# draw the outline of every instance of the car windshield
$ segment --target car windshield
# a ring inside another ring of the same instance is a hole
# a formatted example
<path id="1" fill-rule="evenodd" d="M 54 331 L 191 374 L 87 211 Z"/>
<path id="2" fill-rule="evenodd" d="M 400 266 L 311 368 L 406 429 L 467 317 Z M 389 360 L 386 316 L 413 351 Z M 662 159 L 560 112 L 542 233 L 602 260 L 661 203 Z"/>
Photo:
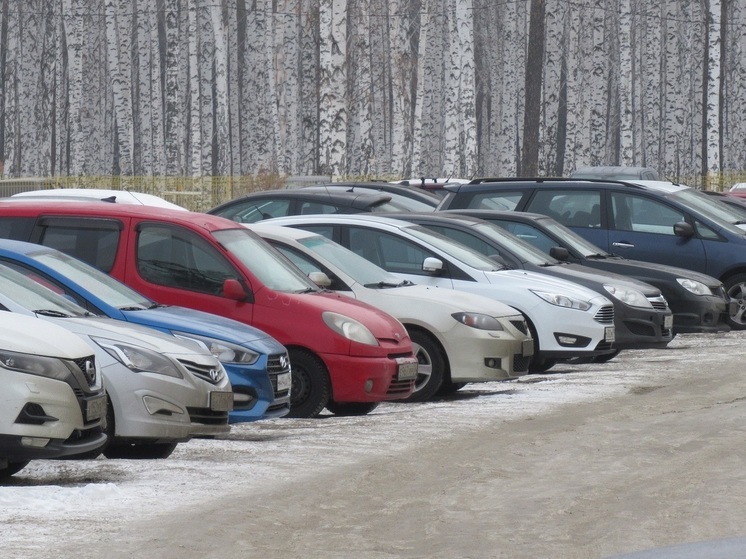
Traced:
<path id="1" fill-rule="evenodd" d="M 680 202 L 688 208 L 697 211 L 715 221 L 722 226 L 737 234 L 743 234 L 742 230 L 734 225 L 739 224 L 744 222 L 743 218 L 737 211 L 726 204 L 716 200 L 709 196 L 693 188 L 685 188 L 671 194 L 671 198 Z"/>
<path id="2" fill-rule="evenodd" d="M 560 262 L 528 243 L 496 225 L 488 223 L 477 223 L 474 228 L 488 238 L 493 240 L 497 246 L 505 246 L 522 261 L 539 266 L 554 265 Z"/>
<path id="3" fill-rule="evenodd" d="M 66 277 L 108 304 L 116 308 L 129 310 L 150 308 L 154 306 L 154 302 L 148 299 L 110 276 L 87 264 L 63 253 L 41 252 L 29 255 L 32 259 Z"/>
<path id="4" fill-rule="evenodd" d="M 501 270 L 505 268 L 494 261 L 467 246 L 453 240 L 447 237 L 421 226 L 413 226 L 406 227 L 403 229 L 414 237 L 443 252 L 455 259 L 473 268 L 485 271 Z"/>
<path id="5" fill-rule="evenodd" d="M 580 253 L 583 257 L 598 256 L 609 256 L 611 255 L 599 247 L 591 243 L 584 238 L 565 226 L 551 219 L 541 220 L 541 223 L 546 230 L 557 238 L 562 239 L 562 246 L 568 247 Z"/>
<path id="6" fill-rule="evenodd" d="M 318 287 L 284 256 L 264 241 L 246 229 L 228 229 L 212 233 L 224 248 L 231 253 L 266 286 L 276 291 L 293 293 L 319 291 Z"/>
<path id="7" fill-rule="evenodd" d="M 0 265 L 0 292 L 5 296 L 27 310 L 48 316 L 71 317 L 79 317 L 90 316 L 90 313 L 78 305 L 38 283 L 29 280 L 22 274 L 4 265 Z"/>
<path id="8" fill-rule="evenodd" d="M 358 283 L 367 286 L 376 284 L 387 285 L 398 285 L 402 283 L 400 279 L 355 253 L 321 235 L 316 235 L 299 239 L 299 243 L 333 264 L 343 271 Z"/>

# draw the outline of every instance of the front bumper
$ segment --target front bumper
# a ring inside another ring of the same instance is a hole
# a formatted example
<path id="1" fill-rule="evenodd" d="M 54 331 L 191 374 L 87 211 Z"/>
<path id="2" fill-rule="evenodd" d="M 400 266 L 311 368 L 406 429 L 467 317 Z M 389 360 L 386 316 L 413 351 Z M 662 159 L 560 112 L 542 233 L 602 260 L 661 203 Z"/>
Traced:
<path id="1" fill-rule="evenodd" d="M 290 369 L 289 360 L 286 353 L 274 355 L 264 356 L 256 363 L 250 366 L 236 364 L 224 363 L 234 395 L 234 408 L 229 414 L 229 423 L 249 422 L 264 419 L 283 417 L 290 412 Z"/>
<path id="2" fill-rule="evenodd" d="M 638 308 L 620 304 L 615 306 L 615 315 L 616 337 L 613 347 L 618 350 L 629 349 L 639 349 L 662 348 L 667 346 L 673 338 L 673 317 L 671 312 L 650 308 Z"/>
<path id="3" fill-rule="evenodd" d="M 397 358 L 415 360 L 410 353 L 403 355 L 399 354 L 377 357 L 366 357 L 332 354 L 321 354 L 321 358 L 325 363 L 329 372 L 332 386 L 332 400 L 336 402 L 377 402 L 404 399 L 410 396 L 413 392 L 415 379 L 397 380 L 398 368 Z"/>
<path id="4" fill-rule="evenodd" d="M 675 334 L 684 333 L 707 333 L 726 332 L 731 330 L 727 319 L 737 311 L 737 303 L 733 299 L 715 296 L 693 296 L 679 299 L 669 299 L 669 306 L 674 314 L 673 330 Z"/>

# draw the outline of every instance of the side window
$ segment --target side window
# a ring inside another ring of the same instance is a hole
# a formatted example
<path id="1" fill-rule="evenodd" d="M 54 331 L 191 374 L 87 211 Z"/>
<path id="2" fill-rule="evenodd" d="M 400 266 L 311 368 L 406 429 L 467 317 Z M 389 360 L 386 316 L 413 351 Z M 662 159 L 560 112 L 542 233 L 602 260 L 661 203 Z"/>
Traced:
<path id="1" fill-rule="evenodd" d="M 719 240 L 720 236 L 713 230 L 709 227 L 698 220 L 695 220 L 695 229 L 700 237 L 704 239 L 715 240 Z"/>
<path id="2" fill-rule="evenodd" d="M 618 230 L 660 234 L 674 236 L 673 224 L 685 221 L 685 214 L 668 205 L 649 198 L 627 193 L 612 193 L 612 210 L 615 227 Z"/>
<path id="3" fill-rule="evenodd" d="M 427 225 L 426 227 L 440 234 L 450 238 L 467 246 L 486 256 L 498 255 L 503 256 L 499 249 L 480 239 L 468 233 L 450 227 L 430 225 Z"/>
<path id="4" fill-rule="evenodd" d="M 467 207 L 473 209 L 508 210 L 514 210 L 520 201 L 523 195 L 519 192 L 505 192 L 495 192 L 475 193 L 469 202 Z"/>
<path id="5" fill-rule="evenodd" d="M 335 214 L 340 213 L 338 207 L 334 205 L 310 201 L 301 201 L 298 213 L 302 215 L 321 214 Z"/>
<path id="6" fill-rule="evenodd" d="M 550 190 L 537 190 L 533 198 L 526 209 L 528 211 L 548 215 L 566 226 L 573 227 L 600 228 L 601 224 L 601 192 L 593 190 L 566 191 Z"/>
<path id="7" fill-rule="evenodd" d="M 559 244 L 540 230 L 528 224 L 504 221 L 493 221 L 493 223 L 502 227 L 514 235 L 527 242 L 542 251 L 548 254 L 553 247 Z"/>
<path id="8" fill-rule="evenodd" d="M 175 228 L 153 225 L 144 225 L 139 232 L 137 242 L 137 269 L 141 276 L 148 281 L 156 284 L 216 295 L 221 295 L 224 281 L 229 278 L 235 278 L 239 276 L 232 267 L 209 243 L 188 231 Z"/>
<path id="9" fill-rule="evenodd" d="M 323 236 L 331 240 L 334 240 L 334 227 L 325 225 L 315 225 L 305 224 L 307 225 L 293 226 L 299 229 L 306 230 Z"/>
<path id="10" fill-rule="evenodd" d="M 271 244 L 299 268 L 304 274 L 309 275 L 313 272 L 323 272 L 331 281 L 329 289 L 337 291 L 350 291 L 350 288 L 342 280 L 326 267 L 313 260 L 306 255 L 292 248 L 270 241 Z"/>
<path id="11" fill-rule="evenodd" d="M 426 257 L 436 256 L 422 249 L 412 242 L 384 232 L 355 227 L 349 227 L 350 249 L 370 261 L 391 272 L 426 275 L 421 268 Z"/>
<path id="12" fill-rule="evenodd" d="M 252 223 L 276 217 L 281 217 L 289 215 L 289 200 L 265 200 L 259 199 L 236 204 L 225 209 L 216 215 L 242 223 Z"/>
<path id="13" fill-rule="evenodd" d="M 0 238 L 11 239 L 15 240 L 28 241 L 35 222 L 35 218 L 27 218 L 7 217 L 5 218 L 0 218 Z"/>
<path id="14" fill-rule="evenodd" d="M 35 242 L 58 250 L 85 262 L 107 273 L 111 271 L 116 257 L 121 231 L 120 222 L 95 219 L 60 219 L 50 218 L 40 220 L 41 233 L 38 239 L 34 239 Z"/>

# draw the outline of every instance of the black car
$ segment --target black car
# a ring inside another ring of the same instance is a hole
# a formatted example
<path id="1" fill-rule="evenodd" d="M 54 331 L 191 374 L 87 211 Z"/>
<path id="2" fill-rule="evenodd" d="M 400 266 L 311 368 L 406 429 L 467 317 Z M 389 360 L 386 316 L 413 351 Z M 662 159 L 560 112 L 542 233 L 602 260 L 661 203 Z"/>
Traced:
<path id="1" fill-rule="evenodd" d="M 267 219 L 292 215 L 325 214 L 349 214 L 371 212 L 390 212 L 409 211 L 393 200 L 391 196 L 383 193 L 362 191 L 355 192 L 319 187 L 305 187 L 307 188 L 271 190 L 256 192 L 231 200 L 213 208 L 206 213 L 223 217 L 242 223 L 252 223 Z"/>
<path id="2" fill-rule="evenodd" d="M 499 226 L 544 252 L 556 258 L 589 267 L 630 277 L 657 287 L 664 295 L 674 316 L 673 333 L 712 333 L 730 330 L 727 317 L 735 311 L 733 303 L 719 280 L 707 275 L 676 267 L 628 259 L 606 252 L 548 216 L 525 212 L 462 209 L 458 210 L 447 210 L 443 213 L 456 213 L 486 220 Z"/>
<path id="3" fill-rule="evenodd" d="M 418 188 L 383 182 L 337 182 L 320 185 L 310 185 L 302 188 L 310 192 L 327 191 L 332 192 L 343 191 L 359 193 L 380 193 L 390 196 L 393 202 L 400 205 L 403 210 L 410 211 L 427 211 L 434 210 L 440 202 L 440 198 L 432 193 Z"/>
<path id="4" fill-rule="evenodd" d="M 556 260 L 498 226 L 477 218 L 446 212 L 438 212 L 431 214 L 420 213 L 403 216 L 391 216 L 425 227 L 450 238 L 494 259 L 509 268 L 523 269 L 556 277 L 582 285 L 607 297 L 614 303 L 616 334 L 614 348 L 618 350 L 631 349 L 663 348 L 672 340 L 673 317 L 665 299 L 658 288 L 627 277 Z"/>

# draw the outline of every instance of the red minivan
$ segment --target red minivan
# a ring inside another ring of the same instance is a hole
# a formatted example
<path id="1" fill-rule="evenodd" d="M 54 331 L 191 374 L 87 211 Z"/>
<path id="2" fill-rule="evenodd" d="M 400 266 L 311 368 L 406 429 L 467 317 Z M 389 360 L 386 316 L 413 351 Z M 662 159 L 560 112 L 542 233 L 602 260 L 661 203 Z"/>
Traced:
<path id="1" fill-rule="evenodd" d="M 281 254 L 250 231 L 233 221 L 211 215 L 143 206 L 117 205 L 103 201 L 30 201 L 0 200 L 0 237 L 28 241 L 52 247 L 93 265 L 159 303 L 178 305 L 224 316 L 262 329 L 287 347 L 292 367 L 291 409 L 289 417 L 314 417 L 325 408 L 338 415 L 368 414 L 381 401 L 407 398 L 412 393 L 418 365 L 406 330 L 395 318 L 373 307 L 344 296 L 321 290 Z"/>

